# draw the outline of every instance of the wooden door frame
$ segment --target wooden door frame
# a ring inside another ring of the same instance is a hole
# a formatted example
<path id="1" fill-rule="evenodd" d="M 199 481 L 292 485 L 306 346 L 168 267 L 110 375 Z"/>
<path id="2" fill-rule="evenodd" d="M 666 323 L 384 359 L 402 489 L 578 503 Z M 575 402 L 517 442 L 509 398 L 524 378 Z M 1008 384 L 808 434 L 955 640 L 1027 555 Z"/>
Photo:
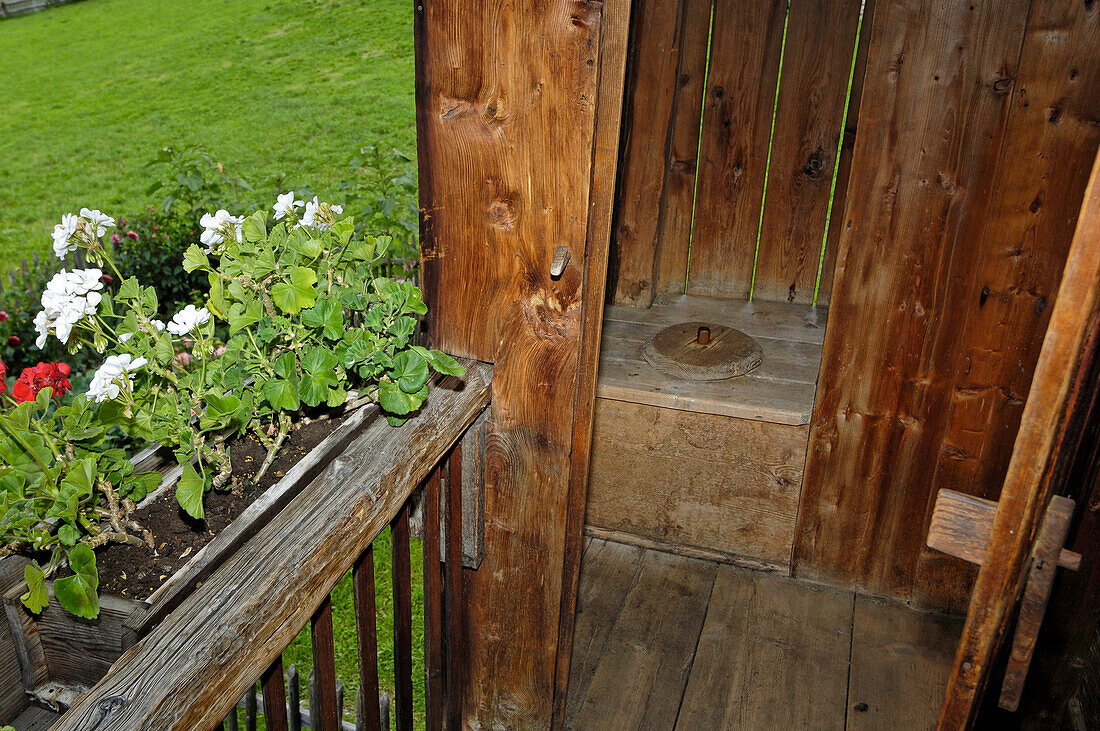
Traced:
<path id="1" fill-rule="evenodd" d="M 965 728 L 974 723 L 1000 645 L 1007 635 L 1013 612 L 1024 586 L 1031 545 L 1052 495 L 1062 493 L 1083 435 L 1096 365 L 1100 356 L 1100 154 L 1093 165 L 1058 296 L 1040 356 L 1003 487 L 990 541 L 976 582 L 939 719 L 939 729 Z"/>

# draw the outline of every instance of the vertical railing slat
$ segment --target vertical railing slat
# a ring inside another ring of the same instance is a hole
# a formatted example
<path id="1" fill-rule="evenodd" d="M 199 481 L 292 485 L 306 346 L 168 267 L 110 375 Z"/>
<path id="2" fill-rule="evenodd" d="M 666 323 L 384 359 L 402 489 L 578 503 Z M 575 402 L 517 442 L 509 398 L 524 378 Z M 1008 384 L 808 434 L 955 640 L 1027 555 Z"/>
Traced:
<path id="1" fill-rule="evenodd" d="M 465 663 L 463 654 L 464 646 L 462 635 L 463 620 L 462 613 L 462 486 L 461 442 L 454 447 L 447 463 L 446 498 L 446 555 L 445 600 L 447 628 L 447 719 L 446 728 L 461 729 L 462 699 L 462 674 Z"/>
<path id="2" fill-rule="evenodd" d="M 357 560 L 353 568 L 353 599 L 355 611 L 360 688 L 359 693 L 360 698 L 356 724 L 364 731 L 382 731 L 376 700 L 379 695 L 379 688 L 377 660 L 376 607 L 373 546 L 369 546 Z"/>
<path id="3" fill-rule="evenodd" d="M 394 613 L 394 656 L 396 703 L 396 731 L 413 731 L 412 650 L 411 643 L 411 571 L 409 519 L 410 503 L 406 502 L 391 524 L 391 552 Z"/>
<path id="4" fill-rule="evenodd" d="M 288 731 L 288 718 L 286 704 L 286 689 L 284 683 L 283 664 L 281 655 L 261 677 L 262 693 L 264 702 L 263 712 L 267 731 Z"/>
<path id="5" fill-rule="evenodd" d="M 255 682 L 250 687 L 245 696 L 245 727 L 246 731 L 257 731 L 257 696 Z"/>
<path id="6" fill-rule="evenodd" d="M 443 717 L 443 609 L 443 582 L 440 546 L 440 470 L 438 466 L 430 475 L 424 487 L 423 518 L 424 609 L 425 635 L 425 686 L 426 726 L 429 731 L 436 731 L 442 727 Z"/>
<path id="7" fill-rule="evenodd" d="M 287 672 L 288 704 L 290 713 L 289 718 L 289 731 L 301 731 L 302 726 L 301 721 L 299 673 L 296 666 L 291 664 Z"/>
<path id="8" fill-rule="evenodd" d="M 311 700 L 310 712 L 312 728 L 324 731 L 339 731 L 339 722 L 336 693 L 335 661 L 332 616 L 332 606 L 330 597 L 326 597 L 311 619 L 311 633 L 315 679 L 317 687 L 316 707 Z"/>

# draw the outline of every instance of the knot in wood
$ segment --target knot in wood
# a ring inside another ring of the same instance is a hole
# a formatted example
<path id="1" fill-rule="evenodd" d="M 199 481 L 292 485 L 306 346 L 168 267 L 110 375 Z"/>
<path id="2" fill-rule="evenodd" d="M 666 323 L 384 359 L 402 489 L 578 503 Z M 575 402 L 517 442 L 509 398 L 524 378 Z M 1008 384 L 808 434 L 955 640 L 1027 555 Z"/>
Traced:
<path id="1" fill-rule="evenodd" d="M 818 179 L 824 176 L 826 168 L 825 151 L 819 146 L 808 158 L 802 169 L 803 174 L 812 179 Z"/>

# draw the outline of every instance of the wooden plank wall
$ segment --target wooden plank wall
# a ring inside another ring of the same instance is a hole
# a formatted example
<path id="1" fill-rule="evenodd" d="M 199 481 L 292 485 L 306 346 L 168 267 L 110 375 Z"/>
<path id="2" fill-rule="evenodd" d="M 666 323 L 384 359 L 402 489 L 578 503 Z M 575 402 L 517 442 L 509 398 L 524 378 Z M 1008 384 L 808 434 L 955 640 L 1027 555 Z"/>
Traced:
<path id="1" fill-rule="evenodd" d="M 823 240 L 862 1 L 774 0 L 637 0 L 628 71 L 629 78 L 620 181 L 613 236 L 611 289 L 615 303 L 648 306 L 657 292 L 684 293 L 698 294 L 747 299 L 752 288 L 757 299 L 811 303 L 821 264 Z M 831 256 L 826 259 L 824 304 L 828 297 Z"/>
<path id="2" fill-rule="evenodd" d="M 624 52 L 602 64 L 601 35 L 621 24 L 624 36 L 630 5 L 620 2 L 588 3 L 571 0 L 520 0 L 508 4 L 483 0 L 420 0 L 416 13 L 417 116 L 424 290 L 431 314 L 426 330 L 435 347 L 495 363 L 491 427 L 486 446 L 485 555 L 480 569 L 464 571 L 464 723 L 473 727 L 547 728 L 551 724 L 560 625 L 572 627 L 572 601 L 563 601 L 563 587 L 577 572 L 566 561 L 579 562 L 580 519 L 567 516 L 569 506 L 583 506 L 590 420 L 580 410 L 592 406 L 610 225 L 604 226 L 602 241 L 592 238 L 609 212 L 613 192 L 602 180 L 615 181 L 615 157 L 603 151 L 617 148 Z M 569 246 L 573 262 L 558 279 L 551 279 L 550 264 L 557 246 Z M 616 120 L 608 140 L 597 119 Z"/>
<path id="3" fill-rule="evenodd" d="M 922 548 L 935 490 L 949 487 L 996 499 L 1002 481 L 1100 133 L 1099 7 L 1078 2 L 880 0 L 875 8 L 825 346 L 795 550 L 795 571 L 798 576 L 851 585 L 873 593 L 914 599 L 922 606 L 955 609 L 965 606 L 972 574 L 952 560 Z"/>

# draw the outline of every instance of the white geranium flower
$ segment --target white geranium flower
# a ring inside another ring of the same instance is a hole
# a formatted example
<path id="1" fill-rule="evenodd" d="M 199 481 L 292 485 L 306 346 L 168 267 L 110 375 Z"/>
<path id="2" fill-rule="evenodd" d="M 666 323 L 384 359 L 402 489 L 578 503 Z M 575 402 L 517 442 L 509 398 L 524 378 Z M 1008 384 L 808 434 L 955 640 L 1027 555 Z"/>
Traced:
<path id="1" fill-rule="evenodd" d="M 143 357 L 134 358 L 128 353 L 115 356 L 109 356 L 106 360 L 94 374 L 87 395 L 97 402 L 117 398 L 121 391 L 123 385 L 132 388 L 134 378 L 131 374 L 147 364 L 147 359 Z"/>
<path id="2" fill-rule="evenodd" d="M 61 342 L 67 343 L 73 327 L 85 317 L 96 314 L 98 306 L 102 300 L 102 295 L 98 290 L 103 290 L 102 271 L 98 269 L 85 269 L 68 272 L 61 270 L 49 282 L 41 297 L 43 311 L 37 314 L 34 323 L 39 336 L 36 340 L 39 348 L 44 347 L 48 333 L 52 330 Z"/>
<path id="3" fill-rule="evenodd" d="M 304 205 L 303 201 L 294 199 L 294 191 L 291 191 L 277 196 L 277 200 L 273 207 L 275 220 L 281 219 L 288 215 L 296 209 Z"/>
<path id="4" fill-rule="evenodd" d="M 81 208 L 79 216 L 89 222 L 91 229 L 96 237 L 101 237 L 106 233 L 107 229 L 115 227 L 115 219 L 104 214 L 96 209 Z"/>
<path id="5" fill-rule="evenodd" d="M 239 243 L 242 238 L 242 231 L 243 217 L 235 217 L 223 209 L 219 209 L 215 214 L 205 213 L 200 220 L 200 225 L 205 228 L 200 237 L 201 243 L 205 245 L 208 253 L 212 252 L 214 246 L 225 242 L 227 236 L 233 235 Z"/>
<path id="6" fill-rule="evenodd" d="M 54 252 L 59 259 L 63 259 L 69 254 L 77 250 L 78 246 L 78 242 L 73 239 L 78 227 L 79 219 L 75 214 L 70 213 L 64 215 L 61 222 L 55 226 L 52 235 Z"/>
<path id="7" fill-rule="evenodd" d="M 319 201 L 318 197 L 314 196 L 313 200 L 305 203 L 305 209 L 299 224 L 321 230 L 328 230 L 335 221 L 335 215 L 343 214 L 343 207 Z"/>
<path id="8" fill-rule="evenodd" d="M 186 307 L 175 315 L 167 326 L 168 331 L 181 337 L 191 332 L 196 328 L 206 323 L 210 320 L 210 313 L 207 308 L 196 309 L 193 304 Z"/>
<path id="9" fill-rule="evenodd" d="M 118 335 L 118 339 L 120 343 L 124 343 L 129 341 L 133 337 L 135 333 L 122 333 Z"/>
<path id="10" fill-rule="evenodd" d="M 164 322 L 158 319 L 152 319 L 150 322 L 155 329 L 159 332 L 165 331 L 166 327 Z"/>

